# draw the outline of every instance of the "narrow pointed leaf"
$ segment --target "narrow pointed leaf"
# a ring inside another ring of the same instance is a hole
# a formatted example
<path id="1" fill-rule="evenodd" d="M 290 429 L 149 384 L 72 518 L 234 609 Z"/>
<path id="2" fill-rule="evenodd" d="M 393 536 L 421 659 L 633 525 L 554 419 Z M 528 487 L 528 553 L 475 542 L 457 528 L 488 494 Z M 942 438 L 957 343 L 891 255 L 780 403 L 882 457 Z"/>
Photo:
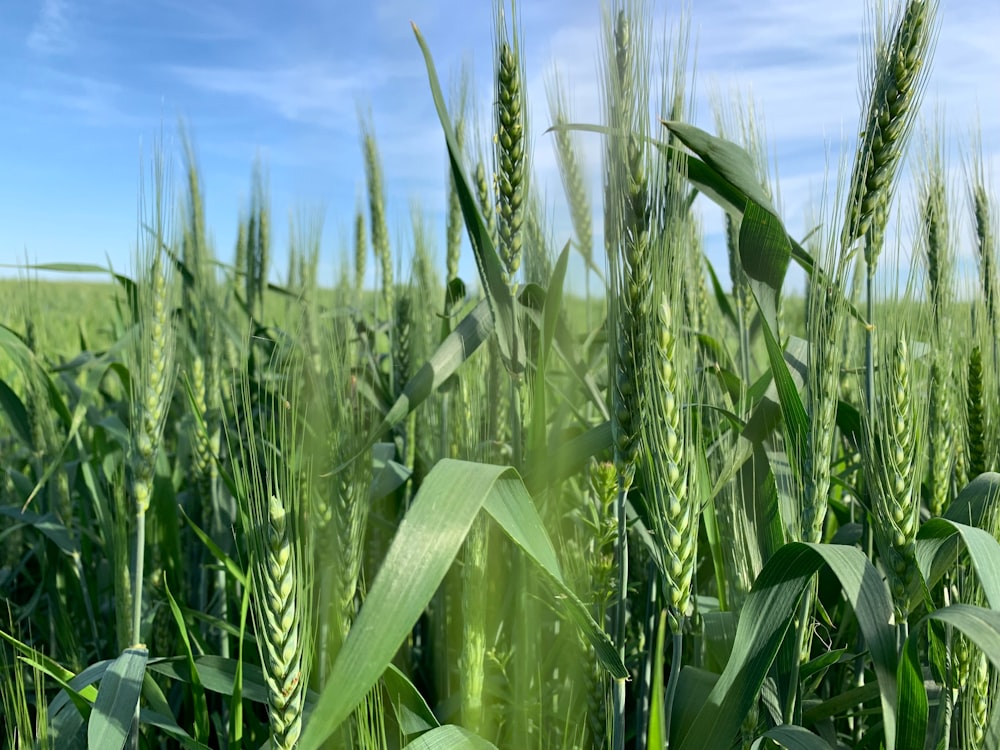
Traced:
<path id="1" fill-rule="evenodd" d="M 88 725 L 88 747 L 113 750 L 123 748 L 133 724 L 149 652 L 144 648 L 128 648 L 105 671 Z"/>

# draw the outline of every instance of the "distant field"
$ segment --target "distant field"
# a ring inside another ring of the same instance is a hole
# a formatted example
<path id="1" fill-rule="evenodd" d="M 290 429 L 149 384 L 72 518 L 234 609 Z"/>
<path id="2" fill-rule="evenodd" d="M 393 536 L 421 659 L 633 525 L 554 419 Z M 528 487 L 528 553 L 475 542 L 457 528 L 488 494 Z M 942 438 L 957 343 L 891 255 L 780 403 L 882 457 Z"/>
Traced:
<path id="1" fill-rule="evenodd" d="M 120 318 L 115 301 L 124 299 L 120 288 L 110 283 L 75 281 L 29 281 L 3 278 L 0 282 L 0 323 L 25 334 L 25 320 L 34 320 L 37 335 L 45 351 L 52 357 L 71 356 L 81 350 L 81 336 L 89 349 L 103 349 L 113 341 L 116 322 Z"/>

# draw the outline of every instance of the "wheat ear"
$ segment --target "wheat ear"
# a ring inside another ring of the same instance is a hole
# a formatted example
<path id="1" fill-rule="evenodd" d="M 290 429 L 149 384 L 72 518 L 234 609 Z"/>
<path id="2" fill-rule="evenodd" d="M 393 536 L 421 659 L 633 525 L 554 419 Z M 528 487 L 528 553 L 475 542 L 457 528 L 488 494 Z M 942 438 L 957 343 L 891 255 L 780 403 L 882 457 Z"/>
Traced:
<path id="1" fill-rule="evenodd" d="M 526 199 L 528 187 L 527 130 L 527 111 L 523 88 L 524 73 L 522 52 L 516 20 L 511 35 L 508 31 L 501 4 L 498 10 L 495 72 L 496 84 L 496 172 L 497 180 L 498 248 L 509 284 L 519 269 L 523 244 L 522 230 L 525 219 Z"/>
<path id="2" fill-rule="evenodd" d="M 293 392 L 301 382 L 301 362 L 279 350 L 271 364 L 287 385 L 286 392 L 266 392 L 258 398 L 246 377 L 235 386 L 234 400 L 240 407 L 243 420 L 241 433 L 227 435 L 242 519 L 251 552 L 252 604 L 257 632 L 257 641 L 267 689 L 272 746 L 286 750 L 294 748 L 301 733 L 309 664 L 302 654 L 311 653 L 309 590 L 312 570 L 306 558 L 301 513 L 302 473 L 310 470 L 303 464 L 303 427 L 298 415 L 298 394 Z"/>

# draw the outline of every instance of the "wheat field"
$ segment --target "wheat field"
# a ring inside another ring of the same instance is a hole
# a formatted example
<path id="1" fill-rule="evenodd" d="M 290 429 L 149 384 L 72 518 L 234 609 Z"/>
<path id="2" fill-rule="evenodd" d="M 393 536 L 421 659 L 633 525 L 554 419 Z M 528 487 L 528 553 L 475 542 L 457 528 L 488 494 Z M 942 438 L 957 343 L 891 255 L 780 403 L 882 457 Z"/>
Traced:
<path id="1" fill-rule="evenodd" d="M 258 166 L 232 252 L 217 252 L 204 219 L 203 180 L 193 142 L 153 156 L 140 189 L 142 231 L 131 271 L 91 285 L 36 280 L 38 270 L 83 272 L 84 267 L 30 267 L 0 288 L 0 748 L 624 748 L 997 749 L 1000 741 L 1000 280 L 996 197 L 980 140 L 969 138 L 961 163 L 950 163 L 946 144 L 964 124 L 933 122 L 920 113 L 942 8 L 933 0 L 899 0 L 874 10 L 861 65 L 862 116 L 856 148 L 840 157 L 833 188 L 815 205 L 816 230 L 799 239 L 787 233 L 768 166 L 765 134 L 749 100 L 718 100 L 715 133 L 690 125 L 693 59 L 684 25 L 660 39 L 641 0 L 613 0 L 604 16 L 601 123 L 578 123 L 558 80 L 548 88 L 546 135 L 555 145 L 573 235 L 554 238 L 534 185 L 521 26 L 515 8 L 496 10 L 494 121 L 474 121 L 463 87 L 446 98 L 429 49 L 414 25 L 449 157 L 447 230 L 439 245 L 416 214 L 406 266 L 386 224 L 385 173 L 373 121 L 360 120 L 366 197 L 352 213 L 352 248 L 332 286 L 319 277 L 323 237 L 309 221 L 295 224 L 284 254 L 274 244 L 268 186 Z M 724 213 L 728 269 L 714 269 L 706 255 L 699 209 Z M 581 133 L 602 138 L 601 190 L 594 195 L 581 170 Z M 584 292 L 566 288 L 572 264 L 587 270 Z M 460 278 L 460 256 L 470 246 L 478 278 Z M 792 264 L 805 270 L 804 292 L 785 289 Z M 42 299 L 59 297 L 67 308 L 40 314 Z M 894 231 L 900 216 L 913 217 L 909 236 Z M 376 288 L 363 287 L 368 268 L 378 269 Z M 898 190 L 909 167 L 915 189 Z"/>

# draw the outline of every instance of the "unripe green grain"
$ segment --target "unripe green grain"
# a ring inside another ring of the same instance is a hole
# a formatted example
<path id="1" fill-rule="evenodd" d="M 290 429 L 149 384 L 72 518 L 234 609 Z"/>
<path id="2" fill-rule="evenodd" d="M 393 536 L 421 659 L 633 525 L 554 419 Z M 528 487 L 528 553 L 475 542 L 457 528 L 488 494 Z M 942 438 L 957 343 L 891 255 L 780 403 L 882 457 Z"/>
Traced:
<path id="1" fill-rule="evenodd" d="M 968 479 L 974 479 L 986 470 L 986 447 L 985 410 L 983 384 L 983 366 L 981 349 L 978 345 L 973 347 L 970 353 L 967 374 L 966 403 L 966 426 L 968 458 Z"/>
<path id="2" fill-rule="evenodd" d="M 580 161 L 578 140 L 571 131 L 562 127 L 569 121 L 568 104 L 557 79 L 553 79 L 553 83 L 547 90 L 551 118 L 556 129 L 553 132 L 560 175 L 569 206 L 576 246 L 588 269 L 597 269 L 593 257 L 593 233 L 591 200 L 584 176 L 584 171 Z"/>
<path id="3" fill-rule="evenodd" d="M 489 235 L 495 240 L 497 235 L 497 229 L 496 225 L 497 211 L 496 206 L 492 198 L 492 191 L 484 162 L 481 158 L 476 162 L 475 177 L 476 193 Z"/>
<path id="4" fill-rule="evenodd" d="M 955 421 L 952 414 L 955 388 L 952 371 L 952 341 L 954 294 L 954 267 L 955 243 L 951 232 L 949 215 L 950 201 L 946 184 L 942 145 L 943 135 L 936 133 L 928 139 L 927 153 L 920 174 L 919 192 L 920 228 L 919 245 L 922 249 L 927 271 L 928 294 L 931 307 L 931 383 L 928 428 L 930 468 L 929 475 L 929 508 L 932 515 L 941 515 L 950 501 L 955 457 Z"/>
<path id="5" fill-rule="evenodd" d="M 311 654 L 312 637 L 310 600 L 312 572 L 303 532 L 301 510 L 302 472 L 311 472 L 311 467 L 302 465 L 304 426 L 299 413 L 299 388 L 302 382 L 302 362 L 279 350 L 270 364 L 287 390 L 256 393 L 247 376 L 235 387 L 234 400 L 240 411 L 239 431 L 227 432 L 241 519 L 251 557 L 252 592 L 251 600 L 257 631 L 257 642 L 267 692 L 272 746 L 288 750 L 296 745 L 301 732 L 309 665 L 303 654 Z"/>
<path id="6" fill-rule="evenodd" d="M 525 217 L 528 176 L 526 132 L 526 106 L 522 89 L 523 69 L 522 53 L 516 28 L 512 38 L 508 37 L 506 26 L 501 12 L 498 24 L 500 28 L 495 67 L 497 104 L 496 109 L 496 160 L 498 220 L 498 250 L 510 283 L 520 266 L 523 243 L 522 229 Z"/>
<path id="7" fill-rule="evenodd" d="M 385 196 L 382 167 L 374 131 L 374 126 L 368 119 L 361 123 L 365 171 L 368 188 L 369 212 L 372 248 L 380 267 L 381 275 L 383 309 L 390 315 L 394 309 L 394 279 L 385 205 Z"/>
<path id="8" fill-rule="evenodd" d="M 446 229 L 446 282 L 458 276 L 464 221 L 460 202 L 450 166 L 447 173 L 448 195 Z M 460 154 L 464 157 L 467 123 L 469 72 L 467 68 L 463 68 L 460 77 L 460 82 L 452 97 L 452 114 L 456 143 Z"/>
<path id="9" fill-rule="evenodd" d="M 368 246 L 363 206 L 359 205 L 356 210 L 354 225 L 354 288 L 359 292 L 364 289 L 365 277 L 367 266 Z"/>
<path id="10" fill-rule="evenodd" d="M 910 377 L 913 365 L 906 334 L 900 331 L 891 353 L 883 358 L 878 385 L 874 424 L 868 419 L 866 441 L 866 473 L 872 490 L 875 530 L 889 578 L 898 620 L 905 623 L 908 614 L 910 585 L 916 573 L 915 541 L 919 517 L 919 488 L 917 463 L 921 455 L 921 420 L 918 415 Z"/>
<path id="11" fill-rule="evenodd" d="M 891 37 L 885 42 L 883 26 L 876 27 L 876 47 L 868 75 L 867 112 L 851 178 L 842 246 L 846 248 L 862 237 L 866 237 L 865 256 L 867 265 L 874 270 L 881 249 L 896 172 L 915 116 L 926 77 L 936 22 L 936 0 L 908 0 L 900 16 L 889 19 Z"/>

